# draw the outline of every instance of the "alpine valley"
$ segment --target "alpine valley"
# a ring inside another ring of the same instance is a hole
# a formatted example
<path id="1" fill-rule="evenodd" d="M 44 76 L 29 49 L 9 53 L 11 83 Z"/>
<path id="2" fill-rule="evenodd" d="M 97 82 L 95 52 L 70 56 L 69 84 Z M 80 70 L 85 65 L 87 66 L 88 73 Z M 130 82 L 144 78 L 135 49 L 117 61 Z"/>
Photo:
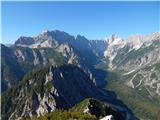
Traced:
<path id="1" fill-rule="evenodd" d="M 116 35 L 112 35 L 104 40 L 89 40 L 82 35 L 73 36 L 63 31 L 57 30 L 51 31 L 45 30 L 35 37 L 28 37 L 22 36 L 11 45 L 5 45 L 1 44 L 1 93 L 2 91 L 1 102 L 2 120 L 108 120 L 107 117 L 111 119 L 118 120 L 160 120 L 160 33 L 158 32 L 147 35 L 131 35 L 126 40 Z"/>

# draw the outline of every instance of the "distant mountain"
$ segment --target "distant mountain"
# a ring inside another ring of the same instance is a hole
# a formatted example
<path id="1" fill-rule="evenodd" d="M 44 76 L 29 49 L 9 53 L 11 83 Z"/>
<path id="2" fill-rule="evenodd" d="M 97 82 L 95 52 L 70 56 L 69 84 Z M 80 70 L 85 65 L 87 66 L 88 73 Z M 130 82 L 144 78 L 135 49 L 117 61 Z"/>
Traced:
<path id="1" fill-rule="evenodd" d="M 160 33 L 157 32 L 150 35 L 145 36 L 143 35 L 134 35 L 130 36 L 127 40 L 123 40 L 122 38 L 113 36 L 112 37 L 108 39 L 108 46 L 105 52 L 106 59 L 108 64 L 108 71 L 110 71 L 115 76 L 112 75 L 113 78 L 109 77 L 108 78 L 108 79 L 112 79 L 110 82 L 109 86 L 111 86 L 112 90 L 116 91 L 125 102 L 126 103 L 137 113 L 137 115 L 144 119 L 157 119 L 158 114 L 160 110 L 160 75 L 159 77 L 160 69 Z M 124 96 L 130 96 L 130 99 Z M 150 113 L 150 116 L 147 116 L 148 113 Z M 146 103 L 148 106 L 147 108 L 145 105 Z M 127 91 L 125 90 L 129 91 L 131 92 L 125 92 Z M 134 100 L 136 97 L 136 101 Z"/>
<path id="2" fill-rule="evenodd" d="M 54 111 L 57 109 L 67 109 L 72 107 L 73 106 L 86 98 L 94 98 L 105 102 L 109 104 L 115 109 L 122 115 L 123 115 L 124 119 L 131 120 L 135 120 L 136 119 L 132 113 L 121 101 L 117 100 L 115 95 L 111 92 L 107 91 L 104 91 L 96 87 L 88 75 L 81 69 L 72 65 L 63 65 L 59 67 L 52 67 L 54 66 L 46 67 L 37 71 L 33 71 L 26 75 L 21 82 L 17 86 L 7 90 L 7 91 L 2 94 L 2 120 L 8 119 L 11 120 L 15 119 L 19 119 L 22 117 L 31 117 L 35 115 L 39 116 L 44 115 L 47 113 Z"/>
<path id="3" fill-rule="evenodd" d="M 123 71 L 122 74 L 124 78 L 128 76 L 130 76 L 126 82 L 127 85 L 133 88 L 140 88 L 145 86 L 146 87 L 149 94 L 149 95 L 153 96 L 156 94 L 160 95 L 160 89 L 159 85 L 160 79 L 159 73 L 160 67 L 160 33 L 154 33 L 154 34 L 147 36 L 139 35 L 131 36 L 126 40 L 122 40 L 121 38 L 117 38 L 113 36 L 108 41 L 108 47 L 105 53 L 106 56 L 109 60 L 109 66 L 111 70 L 118 70 Z"/>
<path id="4" fill-rule="evenodd" d="M 91 54 L 94 54 L 91 52 L 94 52 L 98 54 L 96 55 L 101 55 L 104 51 L 106 49 L 107 45 L 106 41 L 102 40 L 89 40 L 83 36 L 79 35 L 75 36 L 73 36 L 63 31 L 56 30 L 52 31 L 44 30 L 46 31 L 42 31 L 38 36 L 34 37 L 20 37 L 15 43 L 16 46 L 20 46 L 33 48 L 44 47 L 51 47 L 53 48 L 66 43 L 71 45 L 75 48 L 79 50 L 83 53 L 83 52 L 87 52 Z M 92 50 L 94 47 L 94 51 Z"/>
<path id="5" fill-rule="evenodd" d="M 90 74 L 89 70 L 92 70 L 92 66 L 100 61 L 99 57 L 100 58 L 103 58 L 103 52 L 106 48 L 106 42 L 101 40 L 100 41 L 96 40 L 92 41 L 87 40 L 85 37 L 78 35 L 76 37 L 72 36 L 67 33 L 66 33 L 62 31 L 56 30 L 54 31 L 44 31 L 41 33 L 36 37 L 21 37 L 14 43 L 16 44 L 9 47 L 2 45 L 1 44 L 2 54 L 2 91 L 15 84 L 23 77 L 28 71 L 34 68 L 39 68 L 47 64 L 51 64 L 58 65 L 66 63 L 74 64 L 78 66 L 83 68 L 84 70 Z M 15 70 L 13 69 L 17 69 L 20 71 L 14 74 Z M 6 73 L 12 75 L 11 78 L 6 78 L 9 77 Z M 8 67 L 3 66 L 8 64 Z M 18 64 L 16 65 L 16 67 L 14 63 Z"/>

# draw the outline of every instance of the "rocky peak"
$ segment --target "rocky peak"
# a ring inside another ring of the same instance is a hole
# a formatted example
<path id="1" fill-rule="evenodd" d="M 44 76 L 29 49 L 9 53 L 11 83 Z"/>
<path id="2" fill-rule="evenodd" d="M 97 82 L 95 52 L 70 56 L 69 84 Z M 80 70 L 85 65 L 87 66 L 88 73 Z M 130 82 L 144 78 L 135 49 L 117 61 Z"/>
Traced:
<path id="1" fill-rule="evenodd" d="M 156 32 L 150 35 L 150 39 L 156 40 L 160 39 L 160 32 Z"/>
<path id="2" fill-rule="evenodd" d="M 57 39 L 57 42 L 61 44 L 62 43 L 67 43 L 68 42 L 69 43 L 74 40 L 74 36 L 71 35 L 63 31 L 57 30 L 53 30 L 55 31 L 51 31 L 52 36 L 56 41 Z"/>
<path id="3" fill-rule="evenodd" d="M 77 40 L 88 40 L 83 36 L 78 34 L 75 38 Z"/>
<path id="4" fill-rule="evenodd" d="M 40 44 L 46 41 L 54 41 L 54 39 L 50 31 L 46 30 L 42 31 L 38 36 L 34 37 L 34 38 L 36 42 L 36 44 Z"/>
<path id="5" fill-rule="evenodd" d="M 150 45 L 155 41 L 160 40 L 160 34 L 157 32 L 152 34 L 146 35 L 140 35 L 142 34 L 133 35 L 129 36 L 127 40 L 125 41 L 127 41 L 127 45 L 128 45 L 134 49 L 136 50 L 142 47 L 142 46 L 145 47 L 146 47 Z"/>
<path id="6" fill-rule="evenodd" d="M 118 36 L 114 34 L 112 35 L 108 38 L 107 37 L 108 48 L 114 49 L 115 47 L 117 50 L 117 46 L 119 48 L 122 48 L 126 46 L 130 48 L 130 52 L 133 49 L 137 50 L 138 49 L 143 45 L 148 46 L 152 44 L 154 40 L 155 41 L 160 39 L 160 34 L 159 32 L 155 32 L 155 33 L 148 35 L 137 34 L 135 35 L 131 35 L 125 40 Z"/>
<path id="7" fill-rule="evenodd" d="M 137 34 L 133 35 L 130 35 L 127 40 L 132 41 L 143 41 L 145 38 L 145 36 L 141 34 Z"/>
<path id="8" fill-rule="evenodd" d="M 57 30 L 52 31 L 46 30 L 43 31 L 38 35 L 35 37 L 20 37 L 15 43 L 15 45 L 23 46 L 28 47 L 50 47 L 59 46 L 57 45 L 63 43 L 68 42 L 68 43 L 71 42 L 74 38 L 74 37 L 63 31 Z"/>
<path id="9" fill-rule="evenodd" d="M 46 29 L 44 30 L 39 34 L 45 34 L 50 32 L 48 29 Z"/>
<path id="10" fill-rule="evenodd" d="M 114 34 L 110 36 L 107 40 L 108 45 L 111 46 L 120 44 L 124 42 L 124 40 L 120 37 L 117 35 Z"/>
<path id="11" fill-rule="evenodd" d="M 15 45 L 23 45 L 21 46 L 25 45 L 28 46 L 26 45 L 31 45 L 35 43 L 35 40 L 31 37 L 27 37 L 21 36 L 15 43 Z"/>

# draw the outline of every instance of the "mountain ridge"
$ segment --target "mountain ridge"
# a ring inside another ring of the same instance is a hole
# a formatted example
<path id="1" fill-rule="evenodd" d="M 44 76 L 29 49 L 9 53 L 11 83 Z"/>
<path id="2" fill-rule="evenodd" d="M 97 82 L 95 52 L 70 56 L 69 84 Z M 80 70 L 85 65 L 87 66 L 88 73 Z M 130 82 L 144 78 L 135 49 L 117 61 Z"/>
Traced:
<path id="1" fill-rule="evenodd" d="M 72 65 L 61 65 L 63 66 L 56 67 L 50 66 L 40 70 L 31 72 L 29 75 L 25 76 L 18 86 L 16 88 L 12 88 L 2 94 L 2 118 L 11 120 L 14 119 L 18 119 L 22 117 L 31 117 L 34 115 L 40 116 L 53 111 L 56 109 L 65 109 L 69 108 L 73 106 L 77 103 L 81 101 L 86 98 L 95 98 L 99 100 L 101 100 L 110 104 L 117 110 L 122 113 L 125 114 L 125 119 L 137 119 L 135 118 L 134 118 L 132 113 L 121 101 L 117 100 L 115 95 L 112 93 L 108 91 L 103 92 L 98 88 L 93 83 L 88 75 L 84 73 L 84 71 L 77 67 Z M 79 75 L 79 77 L 76 76 Z M 19 104 L 18 106 L 16 105 Z"/>

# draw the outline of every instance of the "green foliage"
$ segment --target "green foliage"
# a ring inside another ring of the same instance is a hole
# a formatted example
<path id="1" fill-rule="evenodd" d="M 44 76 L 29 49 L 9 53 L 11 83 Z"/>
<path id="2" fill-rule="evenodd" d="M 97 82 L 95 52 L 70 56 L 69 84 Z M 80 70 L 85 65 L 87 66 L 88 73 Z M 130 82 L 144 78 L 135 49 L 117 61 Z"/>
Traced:
<path id="1" fill-rule="evenodd" d="M 59 53 L 53 48 L 40 48 L 44 50 L 44 55 L 48 60 L 49 63 L 51 58 L 52 59 L 53 59 L 56 64 L 57 65 L 61 65 L 65 63 L 66 61 L 66 59 L 62 56 L 63 55 Z"/>
<path id="2" fill-rule="evenodd" d="M 15 107 L 16 102 L 14 105 L 11 101 L 11 99 L 14 95 L 15 97 L 15 95 L 16 90 L 14 86 L 13 88 L 10 88 L 12 89 L 5 91 L 7 92 L 2 93 L 1 102 L 2 106 L 1 107 L 2 114 L 6 112 L 6 110 L 11 111 L 13 111 Z M 11 106 L 13 107 L 10 107 Z"/>
<path id="3" fill-rule="evenodd" d="M 86 99 L 74 106 L 70 111 L 82 112 L 88 108 L 89 108 L 89 110 L 90 114 L 94 115 L 98 118 L 102 118 L 107 115 L 111 115 L 111 114 L 113 115 L 115 119 L 122 120 L 124 120 L 124 116 L 123 113 L 121 113 L 118 111 L 111 105 L 105 102 L 100 101 L 95 99 L 89 98 L 90 99 Z"/>
<path id="4" fill-rule="evenodd" d="M 24 120 L 99 120 L 93 115 L 91 115 L 79 112 L 75 112 L 71 111 L 73 112 L 65 110 L 64 111 L 60 110 L 59 110 L 52 112 L 43 116 L 37 117 L 39 118 L 33 117 L 32 119 L 26 118 L 21 119 Z"/>
<path id="5" fill-rule="evenodd" d="M 52 81 L 50 81 L 46 83 L 45 88 L 45 93 L 48 94 L 49 94 L 49 92 L 53 85 Z"/>
<path id="6" fill-rule="evenodd" d="M 86 99 L 81 102 L 77 104 L 73 107 L 70 109 L 70 111 L 83 112 L 89 104 L 89 99 Z"/>
<path id="7" fill-rule="evenodd" d="M 46 66 L 42 69 L 33 70 L 26 75 L 25 76 L 21 82 L 23 83 L 19 85 L 22 87 L 26 84 L 26 80 L 28 84 L 29 80 L 35 78 L 33 79 L 37 81 L 33 81 L 35 82 L 27 87 L 29 87 L 29 93 L 31 97 L 33 93 L 33 91 L 34 91 L 38 93 L 43 94 L 44 93 L 43 89 L 44 91 L 43 86 L 45 81 L 45 77 L 47 76 L 44 76 L 48 73 L 49 67 L 50 66 Z M 36 85 L 33 84 L 36 83 Z"/>
<path id="8" fill-rule="evenodd" d="M 110 105 L 108 104 L 95 99 L 89 98 L 88 98 L 79 103 L 73 107 L 67 110 L 56 110 L 43 116 L 37 117 L 35 116 L 31 118 L 24 118 L 21 120 L 98 120 L 100 118 L 104 117 L 104 116 L 112 114 L 115 118 L 116 119 L 120 120 L 124 120 L 124 118 L 123 114 L 119 112 L 114 108 Z M 86 110 L 86 108 L 89 108 L 89 115 L 88 113 L 84 113 L 84 110 Z"/>

